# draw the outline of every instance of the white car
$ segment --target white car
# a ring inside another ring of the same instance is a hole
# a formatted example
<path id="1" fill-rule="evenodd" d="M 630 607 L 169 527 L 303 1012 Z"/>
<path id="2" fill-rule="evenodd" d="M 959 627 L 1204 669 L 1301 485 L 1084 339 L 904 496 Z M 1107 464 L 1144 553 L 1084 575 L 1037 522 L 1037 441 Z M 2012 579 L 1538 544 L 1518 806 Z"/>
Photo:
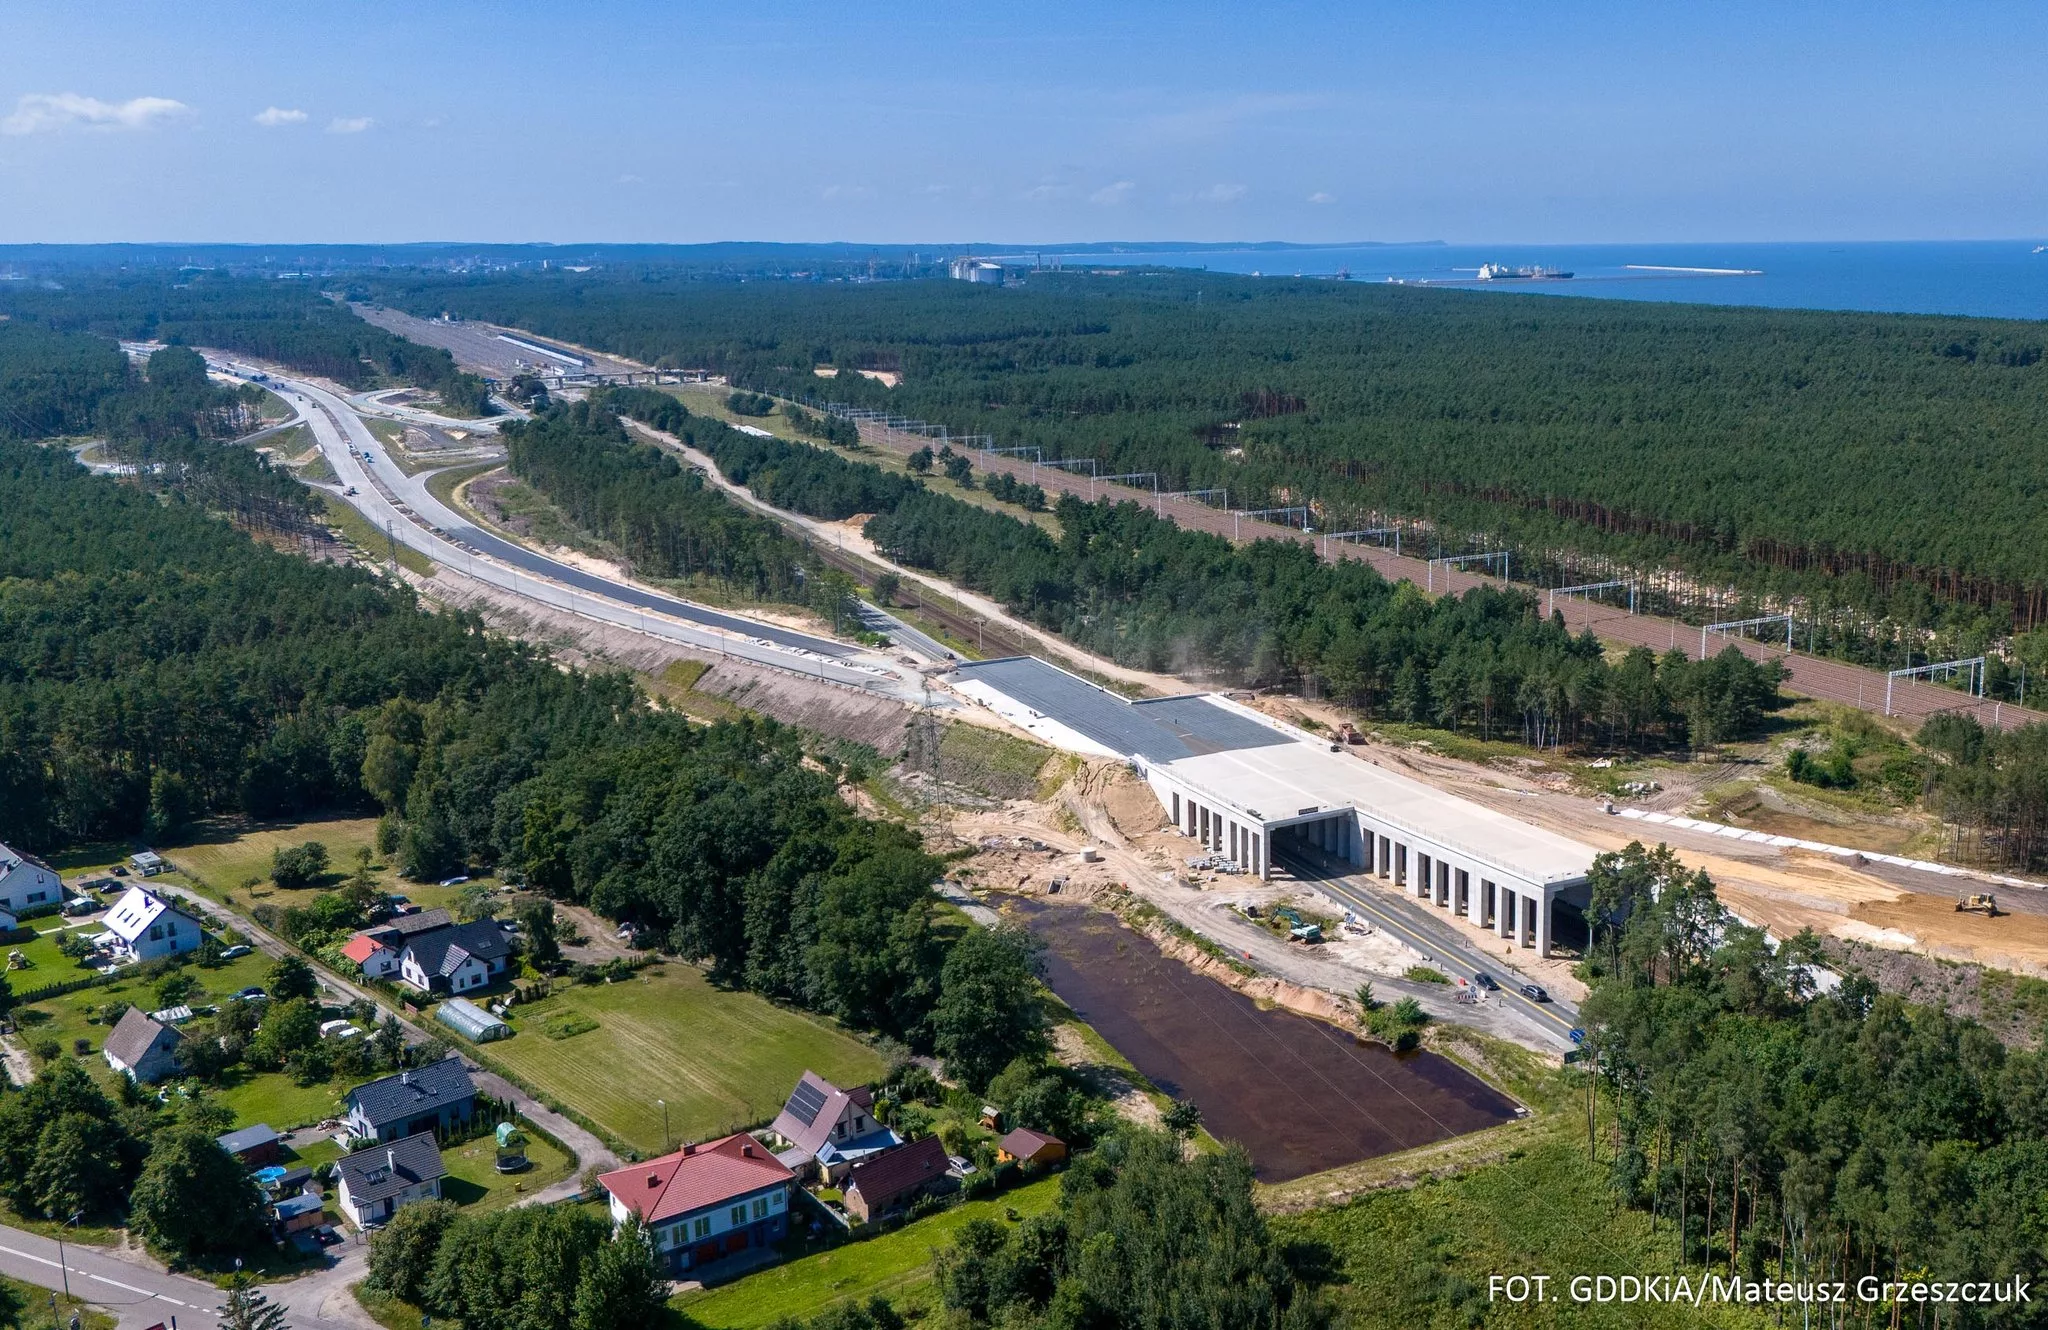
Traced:
<path id="1" fill-rule="evenodd" d="M 236 945 L 225 949 L 221 954 L 223 960 L 234 960 L 252 954 L 253 948 L 247 945 Z"/>

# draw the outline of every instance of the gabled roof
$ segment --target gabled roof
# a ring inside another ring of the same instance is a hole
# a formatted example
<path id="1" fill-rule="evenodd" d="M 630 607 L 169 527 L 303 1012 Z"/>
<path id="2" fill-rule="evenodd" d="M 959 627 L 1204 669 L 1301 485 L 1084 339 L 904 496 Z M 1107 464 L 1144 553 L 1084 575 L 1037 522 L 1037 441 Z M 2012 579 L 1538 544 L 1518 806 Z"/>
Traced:
<path id="1" fill-rule="evenodd" d="M 374 937 L 388 946 L 399 946 L 405 938 L 453 925 L 453 918 L 444 907 L 420 911 L 414 914 L 396 917 L 365 931 L 368 936 Z"/>
<path id="2" fill-rule="evenodd" d="M 749 1134 L 741 1133 L 711 1142 L 692 1146 L 660 1158 L 601 1175 L 600 1184 L 646 1224 L 656 1224 L 793 1180 L 795 1175 Z"/>
<path id="3" fill-rule="evenodd" d="M 358 1207 L 395 1196 L 422 1182 L 442 1178 L 448 1174 L 432 1133 L 422 1133 L 345 1155 L 337 1164 L 340 1179 L 346 1185 L 350 1202 Z"/>
<path id="4" fill-rule="evenodd" d="M 1064 1142 L 1054 1136 L 1024 1128 L 1017 1128 L 1005 1135 L 998 1143 L 998 1148 L 1016 1158 L 1031 1159 L 1044 1147 L 1050 1145 L 1064 1146 Z"/>
<path id="5" fill-rule="evenodd" d="M 183 1038 L 178 1031 L 153 1020 L 138 1008 L 130 1007 L 104 1042 L 103 1052 L 127 1069 L 137 1067 L 154 1046 L 162 1042 L 165 1047 L 174 1047 Z"/>
<path id="6" fill-rule="evenodd" d="M 404 952 L 409 953 L 420 970 L 429 975 L 445 976 L 455 973 L 466 960 L 473 959 L 485 964 L 509 955 L 509 945 L 496 921 L 486 918 L 465 924 L 454 925 L 414 935 L 404 946 Z"/>
<path id="7" fill-rule="evenodd" d="M 356 933 L 343 947 L 342 954 L 359 965 L 366 963 L 379 950 L 390 950 L 387 946 L 369 933 Z"/>
<path id="8" fill-rule="evenodd" d="M 6 879 L 13 873 L 26 869 L 38 869 L 55 875 L 55 870 L 37 857 L 16 851 L 4 843 L 0 843 L 0 884 L 4 884 Z"/>
<path id="9" fill-rule="evenodd" d="M 420 1068 L 391 1075 L 359 1086 L 349 1092 L 347 1101 L 352 1111 L 359 1111 L 372 1125 L 381 1126 L 474 1098 L 476 1091 L 473 1081 L 459 1058 L 452 1056 Z"/>
<path id="10" fill-rule="evenodd" d="M 872 1094 L 866 1086 L 844 1091 L 806 1069 L 769 1130 L 787 1140 L 813 1158 L 831 1138 L 831 1129 L 849 1104 L 865 1113 L 872 1112 Z"/>
<path id="11" fill-rule="evenodd" d="M 943 1145 L 937 1136 L 928 1136 L 852 1165 L 849 1171 L 848 1190 L 858 1190 L 871 1211 L 886 1209 L 894 1200 L 935 1179 L 945 1176 L 951 1166 Z"/>
<path id="12" fill-rule="evenodd" d="M 168 914 L 176 914 L 197 926 L 197 921 L 162 897 L 141 887 L 131 887 L 107 913 L 105 920 L 108 929 L 126 942 L 132 944 L 154 923 Z"/>

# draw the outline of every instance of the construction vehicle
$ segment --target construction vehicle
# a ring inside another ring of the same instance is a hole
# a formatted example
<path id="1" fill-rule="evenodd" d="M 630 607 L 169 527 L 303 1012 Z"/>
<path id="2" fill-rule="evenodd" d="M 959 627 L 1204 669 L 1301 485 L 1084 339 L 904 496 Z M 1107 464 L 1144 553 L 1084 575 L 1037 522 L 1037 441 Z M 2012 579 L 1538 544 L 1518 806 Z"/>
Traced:
<path id="1" fill-rule="evenodd" d="M 1364 737 L 1353 724 L 1347 721 L 1339 723 L 1336 732 L 1339 739 L 1345 744 L 1356 745 L 1364 743 Z"/>
<path id="2" fill-rule="evenodd" d="M 1969 912 L 1980 913 L 1992 918 L 1998 917 L 2001 913 L 1996 903 L 1995 895 L 1988 893 L 1967 895 L 1959 897 L 1955 909 L 1959 912 Z"/>

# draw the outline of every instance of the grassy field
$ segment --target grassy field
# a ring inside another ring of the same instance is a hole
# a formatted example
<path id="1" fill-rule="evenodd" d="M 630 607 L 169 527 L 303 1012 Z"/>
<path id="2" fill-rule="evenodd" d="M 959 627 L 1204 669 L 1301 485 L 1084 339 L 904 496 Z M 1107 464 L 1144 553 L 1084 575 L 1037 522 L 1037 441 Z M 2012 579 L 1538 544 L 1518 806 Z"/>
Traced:
<path id="1" fill-rule="evenodd" d="M 680 1296 L 671 1305 L 709 1330 L 755 1330 L 785 1316 L 808 1317 L 836 1303 L 884 1294 L 902 1311 L 928 1307 L 935 1251 L 948 1245 L 961 1226 L 976 1218 L 1001 1219 L 1009 1208 L 1026 1217 L 1051 1209 L 1060 1193 L 1058 1177 L 1042 1179 L 989 1200 L 967 1202 L 883 1236 L 848 1244 L 756 1273 L 721 1288 Z"/>
<path id="2" fill-rule="evenodd" d="M 81 1330 L 115 1330 L 115 1318 L 74 1298 L 68 1298 L 60 1293 L 56 1294 L 56 1321 L 52 1321 L 52 1290 L 0 1277 L 0 1286 L 21 1300 L 26 1309 L 18 1324 L 25 1330 L 40 1330 L 44 1327 L 69 1325 L 72 1315 L 79 1315 Z"/>
<path id="3" fill-rule="evenodd" d="M 163 851 L 177 869 L 167 880 L 185 883 L 244 914 L 263 901 L 280 907 L 312 900 L 319 889 L 279 892 L 269 880 L 274 851 L 315 840 L 328 848 L 330 886 L 339 885 L 344 876 L 353 873 L 357 851 L 372 849 L 371 872 L 377 888 L 401 895 L 424 908 L 453 908 L 463 889 L 401 880 L 392 866 L 374 852 L 375 818 L 331 818 L 247 828 L 226 827 L 206 834 L 193 843 Z M 478 883 L 491 886 L 496 879 L 480 878 Z"/>
<path id="4" fill-rule="evenodd" d="M 482 1213 L 506 1207 L 570 1176 L 575 1163 L 573 1157 L 544 1140 L 529 1134 L 526 1152 L 531 1168 L 516 1174 L 499 1174 L 495 1168 L 496 1150 L 495 1137 L 488 1134 L 442 1152 L 450 1175 L 443 1183 L 443 1197 L 471 1211 Z"/>
<path id="5" fill-rule="evenodd" d="M 576 1110 L 645 1154 L 658 1153 L 663 1144 L 663 1113 L 656 1100 L 666 1100 L 670 1142 L 702 1139 L 771 1118 L 806 1067 L 841 1085 L 860 1084 L 883 1071 L 882 1060 L 864 1045 L 829 1023 L 775 1006 L 753 994 L 718 990 L 691 967 L 673 963 L 648 969 L 627 982 L 591 986 L 561 985 L 549 998 L 513 1009 L 517 1037 L 487 1046 L 486 1052 L 551 1098 Z M 542 1030 L 550 1017 L 573 1012 L 596 1026 L 566 1039 L 550 1039 Z"/>

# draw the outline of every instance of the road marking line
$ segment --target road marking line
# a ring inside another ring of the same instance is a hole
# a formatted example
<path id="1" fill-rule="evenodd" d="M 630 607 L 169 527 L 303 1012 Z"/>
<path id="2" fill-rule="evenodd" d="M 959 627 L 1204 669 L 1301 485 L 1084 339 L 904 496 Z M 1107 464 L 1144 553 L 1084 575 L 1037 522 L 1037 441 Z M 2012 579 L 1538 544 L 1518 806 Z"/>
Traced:
<path id="1" fill-rule="evenodd" d="M 169 1303 L 176 1306 L 185 1307 L 191 1305 L 176 1298 L 98 1274 L 89 1274 L 90 1279 L 150 1298 Z"/>
<path id="2" fill-rule="evenodd" d="M 0 1246 L 0 1253 L 8 1254 L 55 1268 L 59 1268 L 59 1263 L 51 1259 L 9 1247 Z"/>

